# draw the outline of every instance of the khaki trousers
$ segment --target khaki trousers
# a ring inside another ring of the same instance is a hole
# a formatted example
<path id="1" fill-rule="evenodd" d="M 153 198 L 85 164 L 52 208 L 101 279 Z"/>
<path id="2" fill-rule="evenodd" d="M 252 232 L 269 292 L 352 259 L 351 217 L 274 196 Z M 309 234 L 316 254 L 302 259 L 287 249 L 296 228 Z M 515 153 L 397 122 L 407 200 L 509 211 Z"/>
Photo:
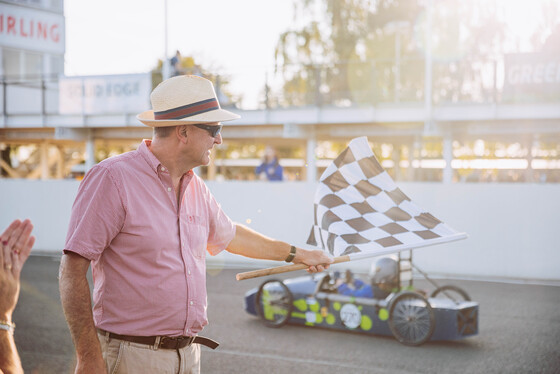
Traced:
<path id="1" fill-rule="evenodd" d="M 98 333 L 104 360 L 107 366 L 107 372 L 110 374 L 150 374 L 154 373 L 169 374 L 200 374 L 200 344 L 195 344 L 178 350 L 168 349 L 157 349 L 152 346 L 125 341 L 117 339 L 111 339 Z"/>

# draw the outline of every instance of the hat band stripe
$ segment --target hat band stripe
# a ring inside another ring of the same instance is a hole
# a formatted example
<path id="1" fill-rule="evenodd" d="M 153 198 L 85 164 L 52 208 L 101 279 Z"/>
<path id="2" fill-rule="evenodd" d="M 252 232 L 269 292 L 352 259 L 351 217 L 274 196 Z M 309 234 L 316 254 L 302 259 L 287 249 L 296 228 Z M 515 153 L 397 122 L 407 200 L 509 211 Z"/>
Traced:
<path id="1" fill-rule="evenodd" d="M 193 116 L 199 114 L 210 111 L 219 109 L 219 105 L 216 99 L 213 98 L 175 108 L 164 111 L 154 112 L 154 120 L 175 120 Z"/>

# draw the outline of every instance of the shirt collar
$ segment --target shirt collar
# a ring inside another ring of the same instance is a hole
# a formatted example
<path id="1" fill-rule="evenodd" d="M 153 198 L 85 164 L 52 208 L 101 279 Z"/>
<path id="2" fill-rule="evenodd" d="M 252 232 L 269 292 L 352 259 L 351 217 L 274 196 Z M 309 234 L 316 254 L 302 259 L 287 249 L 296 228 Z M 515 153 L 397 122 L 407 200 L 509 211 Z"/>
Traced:
<path id="1" fill-rule="evenodd" d="M 153 171 L 157 173 L 158 169 L 159 168 L 161 164 L 159 160 L 157 158 L 151 151 L 149 147 L 150 147 L 152 141 L 149 139 L 143 139 L 142 143 L 139 146 L 137 150 L 144 158 Z"/>

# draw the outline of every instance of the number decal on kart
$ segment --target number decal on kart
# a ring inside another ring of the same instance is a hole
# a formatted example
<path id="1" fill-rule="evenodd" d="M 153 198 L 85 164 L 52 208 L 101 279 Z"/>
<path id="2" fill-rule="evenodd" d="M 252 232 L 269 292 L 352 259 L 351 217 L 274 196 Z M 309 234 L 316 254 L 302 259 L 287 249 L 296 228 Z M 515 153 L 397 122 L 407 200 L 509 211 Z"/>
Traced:
<path id="1" fill-rule="evenodd" d="M 352 304 L 346 304 L 341 307 L 340 313 L 340 317 L 343 324 L 348 328 L 353 329 L 359 326 L 361 322 L 362 316 L 360 311 L 356 305 Z"/>

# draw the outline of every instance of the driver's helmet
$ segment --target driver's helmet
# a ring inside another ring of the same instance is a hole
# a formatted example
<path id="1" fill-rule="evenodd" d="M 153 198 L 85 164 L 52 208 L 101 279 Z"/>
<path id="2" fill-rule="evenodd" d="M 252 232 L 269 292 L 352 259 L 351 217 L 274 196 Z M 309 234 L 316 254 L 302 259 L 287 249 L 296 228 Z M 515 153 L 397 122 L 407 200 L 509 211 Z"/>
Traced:
<path id="1" fill-rule="evenodd" d="M 384 257 L 380 259 L 372 265 L 371 269 L 369 274 L 372 285 L 378 287 L 383 290 L 390 292 L 395 288 L 399 288 L 399 282 L 398 261 L 394 257 L 390 256 L 391 257 Z"/>

